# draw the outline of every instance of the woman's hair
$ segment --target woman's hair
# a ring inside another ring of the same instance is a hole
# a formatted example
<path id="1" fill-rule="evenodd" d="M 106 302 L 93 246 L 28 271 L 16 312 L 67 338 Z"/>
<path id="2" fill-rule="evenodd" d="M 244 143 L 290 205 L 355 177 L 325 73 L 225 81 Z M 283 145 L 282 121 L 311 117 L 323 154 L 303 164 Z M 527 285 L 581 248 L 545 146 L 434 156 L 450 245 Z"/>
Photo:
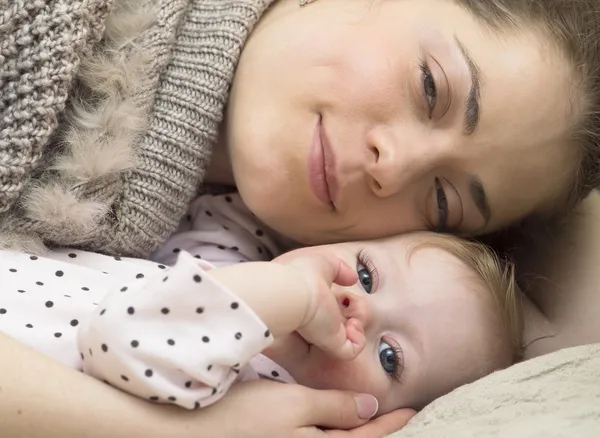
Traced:
<path id="1" fill-rule="evenodd" d="M 575 76 L 574 83 L 569 85 L 580 94 L 572 99 L 574 119 L 572 123 L 570 138 L 574 147 L 573 154 L 575 158 L 576 171 L 567 190 L 563 194 L 564 199 L 553 211 L 549 212 L 551 217 L 568 212 L 594 188 L 600 184 L 600 4 L 598 0 L 455 0 L 493 29 L 499 32 L 526 30 L 537 30 L 544 39 L 557 48 L 564 60 L 571 63 Z"/>
<path id="2" fill-rule="evenodd" d="M 450 254 L 466 265 L 481 282 L 489 293 L 496 311 L 494 320 L 500 323 L 500 336 L 507 348 L 511 364 L 517 362 L 522 358 L 523 348 L 523 314 L 521 296 L 515 278 L 513 265 L 505 260 L 501 260 L 491 248 L 484 244 L 476 241 L 462 239 L 455 236 L 431 233 L 426 238 L 410 248 L 409 257 L 416 251 L 422 248 L 438 248 Z M 500 345 L 496 344 L 492 348 L 498 352 L 502 352 Z"/>

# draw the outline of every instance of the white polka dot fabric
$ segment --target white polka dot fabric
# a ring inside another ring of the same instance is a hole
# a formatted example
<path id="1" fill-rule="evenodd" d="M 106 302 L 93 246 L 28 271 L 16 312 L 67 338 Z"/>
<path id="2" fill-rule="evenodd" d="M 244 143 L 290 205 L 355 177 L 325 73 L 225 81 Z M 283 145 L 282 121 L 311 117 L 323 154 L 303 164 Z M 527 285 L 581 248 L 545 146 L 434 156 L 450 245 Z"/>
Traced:
<path id="1" fill-rule="evenodd" d="M 268 229 L 256 219 L 241 200 L 238 194 L 228 194 L 215 196 L 209 195 L 201 196 L 191 203 L 188 213 L 182 220 L 178 229 L 164 245 L 151 256 L 152 260 L 166 264 L 172 264 L 180 251 L 187 251 L 195 257 L 201 259 L 208 260 L 217 267 L 250 261 L 269 261 L 283 252 L 282 238 L 275 239 L 273 231 Z"/>
<path id="2" fill-rule="evenodd" d="M 236 195 L 202 196 L 195 202 L 180 229 L 152 258 L 158 262 L 107 256 L 75 250 L 56 250 L 43 257 L 4 251 L 0 251 L 0 331 L 68 366 L 79 369 L 120 389 L 154 402 L 176 404 L 189 409 L 199 408 L 216 402 L 235 381 L 264 377 L 285 382 L 293 382 L 293 378 L 283 369 L 259 353 L 272 343 L 273 339 L 265 325 L 250 308 L 233 293 L 215 282 L 208 271 L 214 267 L 255 260 L 267 260 L 280 251 L 280 247 L 265 231 L 247 210 Z"/>
<path id="3" fill-rule="evenodd" d="M 58 250 L 45 257 L 40 257 L 4 251 L 0 252 L 0 330 L 25 344 L 51 356 L 66 365 L 80 369 L 80 359 L 76 346 L 76 338 L 82 320 L 91 314 L 110 290 L 120 284 L 140 281 L 153 273 L 167 271 L 167 266 L 141 260 L 119 259 L 91 253 Z"/>
<path id="4" fill-rule="evenodd" d="M 206 263 L 182 251 L 174 267 L 163 273 L 156 273 L 140 281 L 118 286 L 94 309 L 92 316 L 84 321 L 79 331 L 78 347 L 83 359 L 83 371 L 124 390 L 153 401 L 171 401 L 188 408 L 209 404 L 219 399 L 237 377 L 240 367 L 271 344 L 273 339 L 265 325 L 248 306 L 229 291 L 214 282 L 206 272 Z"/>

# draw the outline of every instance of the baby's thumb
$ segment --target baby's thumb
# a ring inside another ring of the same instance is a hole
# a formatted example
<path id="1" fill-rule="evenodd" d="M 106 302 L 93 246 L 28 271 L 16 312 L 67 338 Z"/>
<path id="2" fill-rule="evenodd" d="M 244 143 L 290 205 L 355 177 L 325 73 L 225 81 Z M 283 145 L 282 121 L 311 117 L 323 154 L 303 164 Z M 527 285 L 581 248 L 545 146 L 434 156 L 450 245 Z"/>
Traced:
<path id="1" fill-rule="evenodd" d="M 336 275 L 333 282 L 341 286 L 353 286 L 358 280 L 358 275 L 355 269 L 351 268 L 350 266 L 340 259 L 339 264 Z"/>
<path id="2" fill-rule="evenodd" d="M 315 274 L 329 285 L 334 283 L 343 286 L 353 286 L 358 280 L 358 276 L 357 272 L 341 259 L 333 254 L 328 253 L 324 254 L 316 254 L 309 257 L 297 257 L 287 262 L 315 276 Z"/>

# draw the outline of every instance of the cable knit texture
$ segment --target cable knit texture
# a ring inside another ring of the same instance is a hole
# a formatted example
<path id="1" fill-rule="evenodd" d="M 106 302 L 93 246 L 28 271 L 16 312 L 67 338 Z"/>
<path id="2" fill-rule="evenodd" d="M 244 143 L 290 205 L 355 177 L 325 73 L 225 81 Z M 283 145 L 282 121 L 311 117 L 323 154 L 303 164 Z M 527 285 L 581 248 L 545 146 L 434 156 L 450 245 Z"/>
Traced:
<path id="1" fill-rule="evenodd" d="M 44 147 L 58 122 L 58 115 L 63 109 L 80 57 L 90 45 L 100 39 L 110 0 L 77 1 L 65 0 L 44 1 L 16 0 L 2 0 L 0 4 L 0 212 L 7 211 L 23 191 L 29 174 L 39 161 Z"/>
<path id="2" fill-rule="evenodd" d="M 2 12 L 0 74 L 2 89 L 0 131 L 0 206 L 4 212 L 0 217 L 0 247 L 18 248 L 39 240 L 46 245 L 73 246 L 115 255 L 146 256 L 174 231 L 188 204 L 199 192 L 212 147 L 216 141 L 234 71 L 246 38 L 272 0 L 114 0 L 20 0 L 0 0 Z"/>

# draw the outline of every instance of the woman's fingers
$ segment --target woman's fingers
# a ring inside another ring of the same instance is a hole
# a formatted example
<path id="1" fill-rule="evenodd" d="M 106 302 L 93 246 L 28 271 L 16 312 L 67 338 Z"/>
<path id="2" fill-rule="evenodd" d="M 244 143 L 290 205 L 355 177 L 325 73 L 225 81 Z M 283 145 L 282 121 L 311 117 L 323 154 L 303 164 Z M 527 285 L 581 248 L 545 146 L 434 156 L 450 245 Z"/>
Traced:
<path id="1" fill-rule="evenodd" d="M 411 409 L 399 409 L 389 413 L 370 421 L 366 424 L 357 428 L 348 431 L 336 430 L 330 430 L 324 431 L 324 436 L 328 438 L 383 438 L 399 430 L 407 424 L 417 412 Z"/>
<path id="2" fill-rule="evenodd" d="M 220 401 L 195 414 L 204 418 L 203 426 L 208 436 L 218 438 L 222 437 L 257 438 L 271 437 L 276 438 L 382 438 L 404 426 L 415 413 L 409 409 L 399 410 L 370 421 L 378 407 L 375 397 L 345 391 L 327 390 L 317 390 L 293 384 L 283 384 L 271 381 L 264 380 L 235 384 L 228 394 Z M 234 414 L 236 422 L 229 421 Z"/>
<path id="3" fill-rule="evenodd" d="M 323 428 L 336 429 L 351 429 L 364 424 L 375 415 L 378 409 L 378 403 L 374 396 L 366 394 L 358 394 L 344 391 L 330 390 L 316 390 L 305 388 L 305 394 L 302 422 L 301 426 L 318 426 Z"/>

